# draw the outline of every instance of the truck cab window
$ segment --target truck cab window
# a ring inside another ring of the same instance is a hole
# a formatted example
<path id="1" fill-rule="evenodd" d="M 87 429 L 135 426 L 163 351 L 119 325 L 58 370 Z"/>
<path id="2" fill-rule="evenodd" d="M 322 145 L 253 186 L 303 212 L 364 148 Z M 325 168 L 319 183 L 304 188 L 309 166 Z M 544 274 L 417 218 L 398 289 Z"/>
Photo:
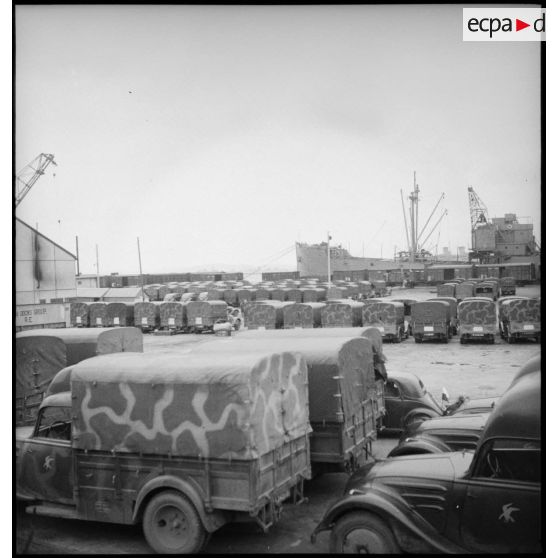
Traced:
<path id="1" fill-rule="evenodd" d="M 34 437 L 63 440 L 71 440 L 71 408 L 67 407 L 52 407 L 46 407 L 41 410 Z"/>

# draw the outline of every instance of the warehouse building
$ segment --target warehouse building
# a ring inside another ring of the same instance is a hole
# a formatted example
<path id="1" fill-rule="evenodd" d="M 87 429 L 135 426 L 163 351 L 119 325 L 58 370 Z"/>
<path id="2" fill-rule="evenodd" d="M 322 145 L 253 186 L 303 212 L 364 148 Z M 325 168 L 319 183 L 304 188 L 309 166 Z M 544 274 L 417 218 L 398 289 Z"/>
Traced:
<path id="1" fill-rule="evenodd" d="M 17 330 L 39 327 L 64 327 L 66 323 L 65 304 L 76 295 L 75 264 L 76 256 L 21 220 L 15 217 L 15 277 L 16 325 Z"/>

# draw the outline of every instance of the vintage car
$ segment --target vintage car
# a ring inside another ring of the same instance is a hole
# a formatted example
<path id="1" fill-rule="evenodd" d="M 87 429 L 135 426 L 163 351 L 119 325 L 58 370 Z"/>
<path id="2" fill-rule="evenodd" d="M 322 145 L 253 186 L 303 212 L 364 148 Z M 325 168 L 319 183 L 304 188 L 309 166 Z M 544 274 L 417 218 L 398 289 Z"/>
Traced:
<path id="1" fill-rule="evenodd" d="M 539 371 L 523 375 L 512 383 L 488 419 L 475 450 L 397 457 L 366 465 L 349 478 L 343 497 L 329 508 L 311 536 L 312 542 L 323 530 L 330 530 L 330 551 L 334 553 L 542 553 L 541 524 L 541 375 Z"/>
<path id="2" fill-rule="evenodd" d="M 386 414 L 384 418 L 384 429 L 404 430 L 413 423 L 419 423 L 427 419 L 444 415 L 444 409 L 426 389 L 421 380 L 415 375 L 411 373 L 395 372 L 390 371 L 384 387 Z"/>
<path id="3" fill-rule="evenodd" d="M 489 414 L 485 413 L 458 414 L 433 418 L 412 424 L 406 429 L 400 438 L 400 443 L 389 452 L 388 457 L 426 453 L 438 453 L 468 449 L 475 449 Z"/>

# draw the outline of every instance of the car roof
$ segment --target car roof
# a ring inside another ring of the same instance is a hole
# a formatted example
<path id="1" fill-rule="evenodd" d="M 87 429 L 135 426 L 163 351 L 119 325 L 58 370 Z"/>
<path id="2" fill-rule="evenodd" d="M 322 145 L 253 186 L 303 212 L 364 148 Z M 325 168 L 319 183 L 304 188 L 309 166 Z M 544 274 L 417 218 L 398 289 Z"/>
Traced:
<path id="1" fill-rule="evenodd" d="M 492 438 L 507 438 L 540 439 L 541 431 L 541 376 L 540 371 L 532 371 L 514 380 L 497 405 L 488 420 L 482 438 L 482 442 Z"/>
<path id="2" fill-rule="evenodd" d="M 393 372 L 389 371 L 388 374 L 388 380 L 394 380 L 398 382 L 406 394 L 412 397 L 422 397 L 424 393 L 423 389 L 425 389 L 421 387 L 422 382 L 419 377 L 412 373 L 402 372 Z"/>

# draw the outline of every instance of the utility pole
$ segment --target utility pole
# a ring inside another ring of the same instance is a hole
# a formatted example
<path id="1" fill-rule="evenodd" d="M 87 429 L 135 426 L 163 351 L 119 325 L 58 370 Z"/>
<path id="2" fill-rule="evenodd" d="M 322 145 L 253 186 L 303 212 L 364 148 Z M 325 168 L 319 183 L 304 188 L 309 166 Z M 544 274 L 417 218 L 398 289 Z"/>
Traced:
<path id="1" fill-rule="evenodd" d="M 79 263 L 79 250 L 78 237 L 77 234 L 75 238 L 76 244 L 76 254 L 77 272 L 77 276 L 81 275 L 80 274 Z"/>
<path id="2" fill-rule="evenodd" d="M 331 287 L 331 272 L 330 253 L 330 243 L 331 237 L 329 231 L 327 231 L 327 263 L 328 283 L 328 287 Z"/>
<path id="3" fill-rule="evenodd" d="M 96 249 L 96 265 L 97 283 L 97 287 L 100 287 L 99 266 L 99 256 L 98 247 L 97 243 L 95 247 Z"/>
<path id="4" fill-rule="evenodd" d="M 142 297 L 142 301 L 144 301 L 143 277 L 142 270 L 141 255 L 140 246 L 140 242 L 139 237 L 137 237 L 138 257 L 139 261 L 140 281 L 140 285 Z"/>

